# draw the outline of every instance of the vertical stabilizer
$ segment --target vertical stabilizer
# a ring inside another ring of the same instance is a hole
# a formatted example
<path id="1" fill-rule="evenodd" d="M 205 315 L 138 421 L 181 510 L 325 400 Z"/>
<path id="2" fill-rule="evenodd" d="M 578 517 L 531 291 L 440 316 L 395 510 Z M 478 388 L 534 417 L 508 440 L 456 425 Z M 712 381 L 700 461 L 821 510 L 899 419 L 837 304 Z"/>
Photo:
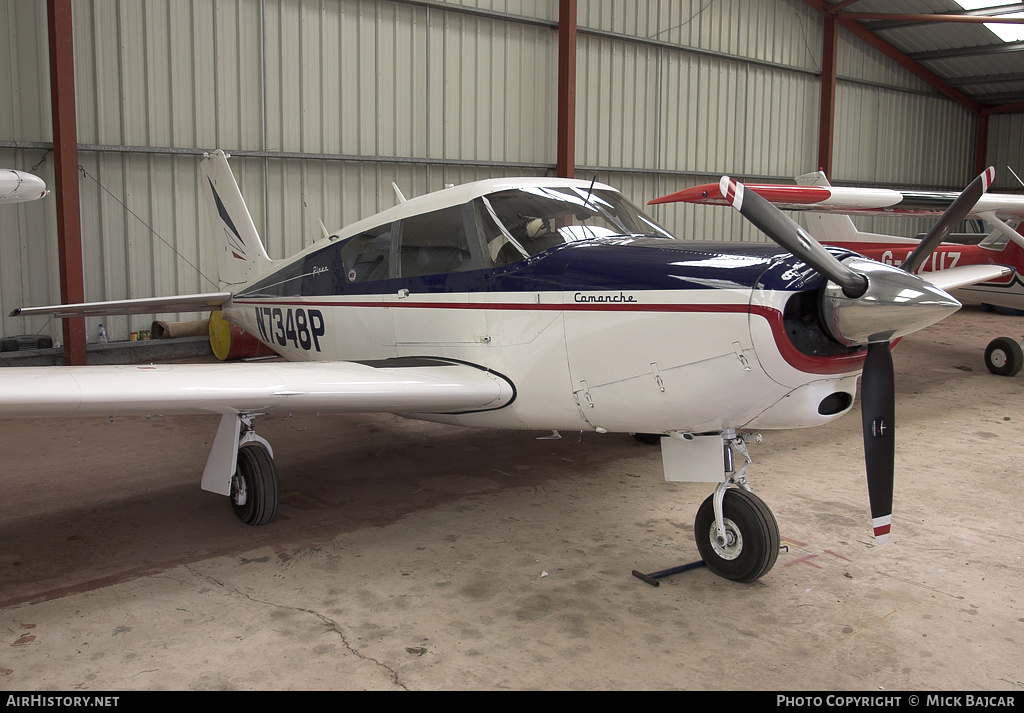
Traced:
<path id="1" fill-rule="evenodd" d="M 822 242 L 831 243 L 856 242 L 861 235 L 849 215 L 811 212 L 805 216 L 808 231 L 817 239 Z M 797 185 L 807 186 L 830 187 L 830 183 L 823 172 L 819 171 L 798 176 L 795 180 Z"/>
<path id="2" fill-rule="evenodd" d="M 218 278 L 222 285 L 240 285 L 253 280 L 265 271 L 272 263 L 260 239 L 227 161 L 228 155 L 219 149 L 211 154 L 206 154 L 201 163 L 208 214 L 213 230 L 214 239 L 218 241 Z"/>

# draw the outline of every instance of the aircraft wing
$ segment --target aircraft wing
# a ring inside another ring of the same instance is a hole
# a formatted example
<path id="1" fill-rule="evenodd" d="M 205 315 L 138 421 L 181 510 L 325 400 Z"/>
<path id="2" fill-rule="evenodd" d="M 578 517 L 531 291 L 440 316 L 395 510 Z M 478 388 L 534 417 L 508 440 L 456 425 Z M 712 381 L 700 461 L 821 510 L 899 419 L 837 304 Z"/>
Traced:
<path id="1" fill-rule="evenodd" d="M 33 174 L 11 169 L 0 169 L 0 203 L 32 201 L 45 196 L 49 193 L 42 179 Z"/>
<path id="2" fill-rule="evenodd" d="M 232 293 L 226 292 L 204 293 L 167 297 L 139 298 L 133 299 L 18 308 L 11 311 L 10 316 L 51 315 L 58 318 L 137 314 L 152 314 L 164 312 L 209 311 L 218 309 L 232 298 Z"/>
<path id="3" fill-rule="evenodd" d="M 941 216 L 960 194 L 956 192 L 908 191 L 873 188 L 768 184 L 745 184 L 746 188 L 753 191 L 781 209 L 787 210 L 854 215 L 902 214 L 910 216 Z M 986 213 L 1005 219 L 1024 218 L 1024 195 L 985 193 L 968 215 L 979 218 Z M 679 202 L 726 206 L 730 205 L 720 191 L 719 185 L 715 183 L 697 186 L 650 200 L 650 205 Z"/>
<path id="4" fill-rule="evenodd" d="M 432 358 L 400 358 L 372 362 L 264 362 L 260 363 L 0 368 L 0 413 L 4 418 L 81 415 L 215 413 L 258 413 L 276 410 L 349 412 L 452 413 L 497 409 L 511 403 L 515 396 L 515 387 L 502 376 L 473 365 Z"/>
<path id="5" fill-rule="evenodd" d="M 973 264 L 938 270 L 919 273 L 919 276 L 940 289 L 947 291 L 964 287 L 1008 276 L 1014 272 L 1013 268 L 1001 265 L 987 264 Z"/>

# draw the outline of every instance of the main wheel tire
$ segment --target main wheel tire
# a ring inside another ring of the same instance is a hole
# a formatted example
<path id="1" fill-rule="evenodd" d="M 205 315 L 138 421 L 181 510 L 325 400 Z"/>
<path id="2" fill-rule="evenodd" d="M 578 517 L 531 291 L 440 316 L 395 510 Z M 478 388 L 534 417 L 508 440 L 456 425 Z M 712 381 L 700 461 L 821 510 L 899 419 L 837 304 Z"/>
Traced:
<path id="1" fill-rule="evenodd" d="M 984 358 L 986 366 L 991 373 L 1004 376 L 1013 376 L 1019 373 L 1024 363 L 1024 351 L 1019 343 L 1009 337 L 1000 337 L 991 341 L 986 348 Z"/>
<path id="2" fill-rule="evenodd" d="M 257 443 L 251 443 L 239 448 L 238 452 L 236 473 L 232 479 L 231 494 L 232 507 L 237 517 L 246 524 L 256 526 L 267 524 L 275 518 L 279 500 L 279 484 L 275 463 L 265 447 Z"/>
<path id="3" fill-rule="evenodd" d="M 751 582 L 765 575 L 775 565 L 780 547 L 780 537 L 776 520 L 770 509 L 760 498 L 742 489 L 731 488 L 725 492 L 723 503 L 723 516 L 728 542 L 724 545 L 718 542 L 715 524 L 714 495 L 708 497 L 699 508 L 695 519 L 694 530 L 697 547 L 705 563 L 711 571 L 724 578 L 740 582 Z"/>
<path id="4" fill-rule="evenodd" d="M 660 444 L 662 436 L 662 434 L 644 433 L 633 433 L 632 435 L 635 440 L 641 443 L 651 445 Z"/>

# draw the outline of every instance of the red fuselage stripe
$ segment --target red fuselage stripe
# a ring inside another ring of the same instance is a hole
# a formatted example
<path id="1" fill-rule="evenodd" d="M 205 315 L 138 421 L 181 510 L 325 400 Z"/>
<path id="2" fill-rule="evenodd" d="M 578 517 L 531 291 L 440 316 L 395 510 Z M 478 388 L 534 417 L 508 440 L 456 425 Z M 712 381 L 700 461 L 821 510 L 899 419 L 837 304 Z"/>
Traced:
<path id="1" fill-rule="evenodd" d="M 613 302 L 556 304 L 441 302 L 344 302 L 277 300 L 234 300 L 233 305 L 252 306 L 338 307 L 420 309 L 494 310 L 499 311 L 560 311 L 629 312 L 739 314 L 747 313 L 764 318 L 770 326 L 777 349 L 788 364 L 801 372 L 813 374 L 832 375 L 855 372 L 862 369 L 865 355 L 863 350 L 848 354 L 824 357 L 806 355 L 798 350 L 787 337 L 782 313 L 775 309 L 763 306 L 716 304 L 648 304 Z"/>

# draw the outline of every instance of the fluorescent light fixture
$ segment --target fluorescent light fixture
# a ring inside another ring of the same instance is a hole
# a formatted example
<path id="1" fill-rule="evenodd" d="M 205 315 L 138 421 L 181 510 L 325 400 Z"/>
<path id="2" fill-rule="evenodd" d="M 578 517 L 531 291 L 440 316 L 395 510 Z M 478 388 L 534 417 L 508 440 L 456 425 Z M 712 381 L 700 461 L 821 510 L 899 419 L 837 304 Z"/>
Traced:
<path id="1" fill-rule="evenodd" d="M 1024 25 L 1018 24 L 986 23 L 985 26 L 1005 42 L 1024 41 Z M 1006 0 L 999 1 L 985 0 L 953 0 L 965 10 L 979 10 L 1007 5 Z M 1000 15 L 1004 17 L 1024 18 L 1024 3 L 1021 12 L 1017 12 Z"/>

